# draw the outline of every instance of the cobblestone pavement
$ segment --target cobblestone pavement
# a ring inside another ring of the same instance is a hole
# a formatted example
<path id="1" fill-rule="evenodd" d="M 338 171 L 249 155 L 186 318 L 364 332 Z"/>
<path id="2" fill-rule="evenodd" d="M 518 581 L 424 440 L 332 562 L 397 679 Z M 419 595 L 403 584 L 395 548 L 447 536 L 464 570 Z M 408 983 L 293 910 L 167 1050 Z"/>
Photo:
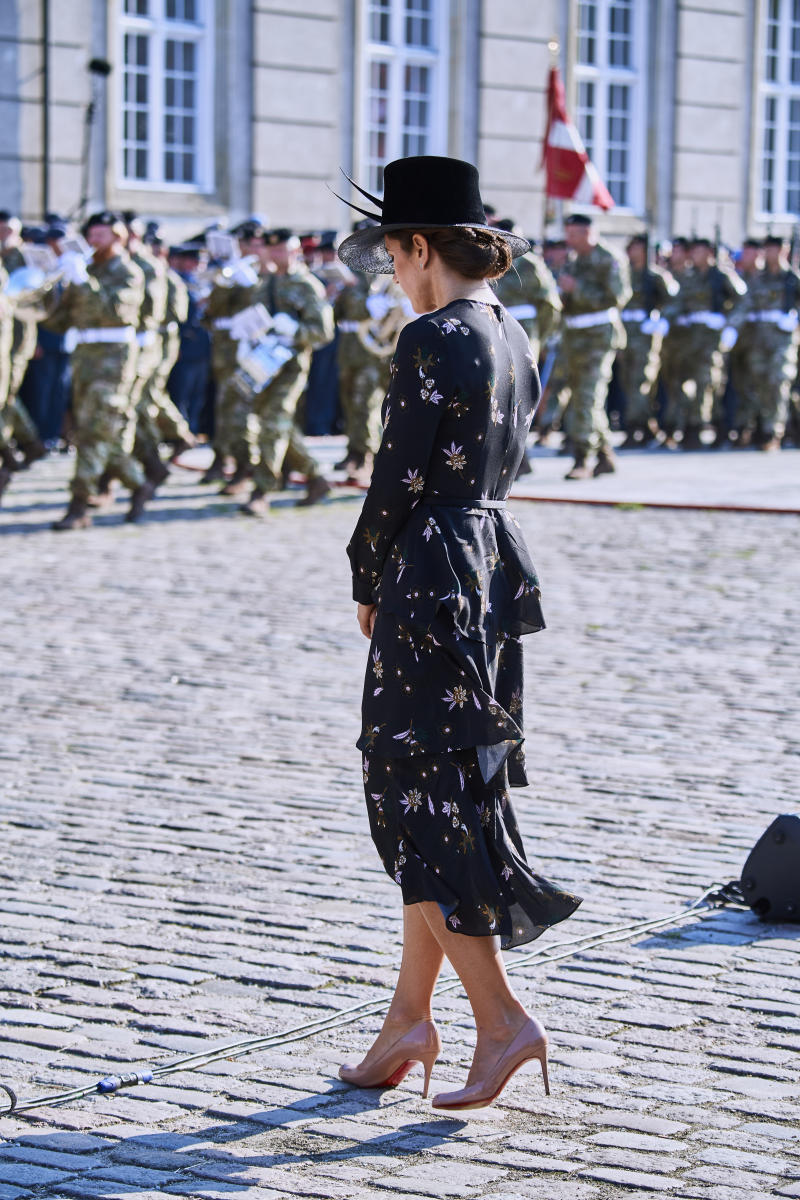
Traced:
<path id="1" fill-rule="evenodd" d="M 91 1083 L 105 1074 L 301 1024 L 389 993 L 398 959 L 398 891 L 381 870 L 367 833 L 355 740 L 366 646 L 355 625 L 344 552 L 359 500 L 345 495 L 310 511 L 284 505 L 263 522 L 248 521 L 204 492 L 191 474 L 177 471 L 140 527 L 123 525 L 121 503 L 86 533 L 52 534 L 46 524 L 62 510 L 68 463 L 58 459 L 15 478 L 0 516 L 4 612 L 0 626 L 4 735 L 0 753 L 0 865 L 3 956 L 0 1079 L 25 1096 Z M 349 1089 L 335 1078 L 342 1057 L 367 1048 L 378 1016 L 283 1047 L 173 1075 L 159 1084 L 0 1121 L 0 1197 L 275 1200 L 279 1197 L 474 1197 L 480 1200 L 584 1200 L 665 1194 L 700 1200 L 800 1197 L 800 927 L 763 925 L 748 914 L 722 911 L 693 924 L 603 947 L 549 966 L 530 964 L 514 976 L 521 995 L 552 1031 L 551 1099 L 533 1070 L 517 1074 L 496 1107 L 472 1119 L 446 1119 L 421 1100 L 419 1074 L 383 1094 Z M 586 897 L 578 915 L 532 948 L 675 910 L 715 880 L 737 878 L 748 850 L 775 814 L 796 808 L 800 704 L 800 560 L 796 517 L 521 504 L 516 510 L 542 575 L 549 630 L 526 640 L 530 788 L 514 795 L 529 852 L 540 869 Z M 440 1088 L 462 1081 L 471 1056 L 469 1009 L 459 988 L 442 997 L 437 1011 L 446 1050 L 433 1078 Z"/>

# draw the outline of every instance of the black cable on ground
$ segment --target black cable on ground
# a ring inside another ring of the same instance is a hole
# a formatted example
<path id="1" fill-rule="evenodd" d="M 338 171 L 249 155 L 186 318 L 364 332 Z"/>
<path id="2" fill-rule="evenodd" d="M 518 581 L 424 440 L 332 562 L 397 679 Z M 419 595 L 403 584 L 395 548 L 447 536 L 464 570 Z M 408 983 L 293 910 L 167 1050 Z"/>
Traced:
<path id="1" fill-rule="evenodd" d="M 19 1099 L 13 1089 L 0 1082 L 0 1087 L 9 1097 L 10 1105 L 0 1110 L 0 1116 L 60 1105 L 92 1095 L 109 1095 L 124 1088 L 158 1081 L 178 1072 L 198 1069 L 217 1061 L 237 1058 L 260 1050 L 287 1045 L 353 1023 L 359 1019 L 386 1011 L 392 1001 L 390 997 L 379 1000 L 365 1001 L 325 1017 L 270 1035 L 246 1039 L 168 1061 L 160 1065 L 108 1076 L 92 1084 L 46 1096 Z M 622 941 L 691 919 L 699 918 L 722 907 L 730 907 L 750 911 L 736 882 L 727 884 L 714 884 L 689 906 L 663 917 L 620 925 L 540 948 L 506 963 L 506 970 L 511 973 L 527 966 L 559 961 L 604 945 Z M 462 981 L 457 976 L 446 978 L 434 988 L 434 995 L 440 995 L 460 987 Z"/>

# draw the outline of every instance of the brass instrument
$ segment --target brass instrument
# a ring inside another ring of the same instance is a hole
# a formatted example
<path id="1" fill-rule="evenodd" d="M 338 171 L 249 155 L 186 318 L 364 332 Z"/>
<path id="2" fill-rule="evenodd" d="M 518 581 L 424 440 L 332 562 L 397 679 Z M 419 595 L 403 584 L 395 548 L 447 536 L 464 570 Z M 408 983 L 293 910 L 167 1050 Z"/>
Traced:
<path id="1" fill-rule="evenodd" d="M 415 315 L 410 311 L 405 295 L 390 277 L 386 283 L 370 291 L 368 299 L 372 297 L 383 297 L 388 304 L 387 310 L 383 316 L 377 317 L 370 316 L 359 322 L 357 336 L 362 346 L 378 358 L 386 358 L 393 354 L 400 331 Z"/>
<path id="2" fill-rule="evenodd" d="M 21 251 L 26 264 L 11 273 L 3 295 L 12 305 L 14 318 L 24 321 L 41 321 L 52 314 L 53 290 L 63 277 L 63 267 L 59 267 L 59 259 L 50 247 L 25 244 Z M 79 254 L 88 263 L 94 253 L 82 237 L 62 239 L 62 254 Z"/>

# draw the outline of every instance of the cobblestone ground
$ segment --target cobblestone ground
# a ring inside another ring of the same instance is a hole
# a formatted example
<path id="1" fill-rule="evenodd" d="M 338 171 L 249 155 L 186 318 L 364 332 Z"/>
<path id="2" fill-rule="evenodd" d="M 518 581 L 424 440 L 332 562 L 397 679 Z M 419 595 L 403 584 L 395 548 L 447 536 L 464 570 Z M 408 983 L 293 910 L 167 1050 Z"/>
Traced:
<path id="1" fill-rule="evenodd" d="M 358 510 L 353 496 L 308 511 L 284 505 L 263 523 L 248 522 L 180 471 L 138 528 L 121 524 L 122 504 L 87 533 L 51 534 L 46 523 L 62 510 L 68 464 L 61 459 L 16 478 L 0 515 L 2 742 L 0 749 L 0 905 L 3 955 L 0 1079 L 26 1096 L 88 1084 L 108 1073 L 303 1024 L 389 993 L 398 959 L 398 891 L 380 869 L 366 830 L 355 741 L 365 645 L 355 626 L 343 549 Z M 349 1089 L 335 1078 L 340 1060 L 366 1048 L 380 1021 L 377 1015 L 293 1044 L 170 1076 L 160 1084 L 0 1120 L 0 1198 L 120 1198 L 473 1197 L 483 1200 L 584 1200 L 669 1193 L 696 1200 L 800 1197 L 800 927 L 763 925 L 748 914 L 722 911 L 693 924 L 608 945 L 548 966 L 531 963 L 514 976 L 520 993 L 552 1031 L 550 1100 L 534 1070 L 520 1072 L 487 1115 L 470 1120 L 444 1118 L 421 1100 L 418 1073 L 384 1094 Z M 715 880 L 737 878 L 749 848 L 776 814 L 796 808 L 800 699 L 800 558 L 795 517 L 521 504 L 516 510 L 542 574 L 549 630 L 527 640 L 529 789 L 514 795 L 530 854 L 543 871 L 586 897 L 578 916 L 533 947 L 675 910 Z M 445 1049 L 433 1079 L 440 1088 L 462 1081 L 471 1056 L 469 1009 L 456 988 L 437 1007 Z"/>

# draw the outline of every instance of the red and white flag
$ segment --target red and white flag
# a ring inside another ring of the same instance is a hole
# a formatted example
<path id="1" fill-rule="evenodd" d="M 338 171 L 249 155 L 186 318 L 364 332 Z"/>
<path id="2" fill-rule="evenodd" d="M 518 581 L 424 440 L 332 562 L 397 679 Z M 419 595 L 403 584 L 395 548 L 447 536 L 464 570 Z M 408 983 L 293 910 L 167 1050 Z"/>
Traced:
<path id="1" fill-rule="evenodd" d="M 567 115 L 564 86 L 557 67 L 551 67 L 548 85 L 548 112 L 542 159 L 546 174 L 546 195 L 555 198 L 570 199 L 579 204 L 592 205 L 606 210 L 614 207 L 614 201 L 588 156 L 578 130 Z"/>

